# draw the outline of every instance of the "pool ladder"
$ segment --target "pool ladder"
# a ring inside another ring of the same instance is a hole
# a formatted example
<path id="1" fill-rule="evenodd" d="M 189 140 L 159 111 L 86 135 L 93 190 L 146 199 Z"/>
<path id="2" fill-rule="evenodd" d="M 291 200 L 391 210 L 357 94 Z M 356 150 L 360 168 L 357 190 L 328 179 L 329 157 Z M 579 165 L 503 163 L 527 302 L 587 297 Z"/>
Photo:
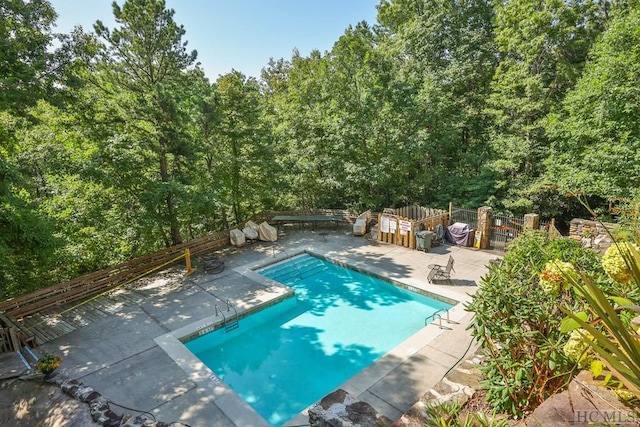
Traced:
<path id="1" fill-rule="evenodd" d="M 220 310 L 217 304 L 215 306 L 215 313 L 217 318 L 219 312 L 223 318 L 223 323 L 226 332 L 229 332 L 238 328 L 239 328 L 239 321 L 237 312 L 235 308 L 231 303 L 230 300 L 226 300 L 227 310 L 225 310 L 229 313 L 228 317 L 224 315 L 224 311 Z M 233 313 L 231 313 L 231 309 L 233 309 Z"/>
<path id="2" fill-rule="evenodd" d="M 296 262 L 295 262 L 293 258 L 287 251 L 283 249 L 283 251 L 286 255 L 288 259 L 292 264 L 297 271 L 298 280 L 301 280 L 302 278 L 302 273 Z"/>
<path id="3" fill-rule="evenodd" d="M 443 319 L 443 315 L 446 315 L 445 322 L 449 324 L 458 324 L 460 323 L 450 320 L 449 315 L 449 309 L 439 309 L 434 313 L 430 316 L 426 317 L 424 322 L 425 326 L 431 322 L 438 320 L 438 325 L 440 329 L 445 329 L 450 330 L 453 329 L 442 324 Z"/>

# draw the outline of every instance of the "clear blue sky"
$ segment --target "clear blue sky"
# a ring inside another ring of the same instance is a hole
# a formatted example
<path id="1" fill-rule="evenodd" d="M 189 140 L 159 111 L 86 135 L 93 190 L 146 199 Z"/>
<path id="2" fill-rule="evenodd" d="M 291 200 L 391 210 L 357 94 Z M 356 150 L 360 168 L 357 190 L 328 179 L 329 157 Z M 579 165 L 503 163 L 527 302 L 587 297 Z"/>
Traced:
<path id="1" fill-rule="evenodd" d="M 188 41 L 188 50 L 197 50 L 199 61 L 206 74 L 212 81 L 234 69 L 242 72 L 248 76 L 259 77 L 260 71 L 267 64 L 270 57 L 290 59 L 293 49 L 297 48 L 304 57 L 314 49 L 329 51 L 348 26 L 365 20 L 372 25 L 376 22 L 378 0 L 166 0 L 167 7 L 175 10 L 174 20 L 186 29 L 184 40 Z M 85 31 L 93 31 L 93 24 L 100 18 L 109 29 L 115 26 L 111 6 L 113 0 L 49 0 L 58 15 L 56 32 L 68 32 L 76 25 L 82 25 Z M 124 0 L 117 0 L 121 6 Z"/>

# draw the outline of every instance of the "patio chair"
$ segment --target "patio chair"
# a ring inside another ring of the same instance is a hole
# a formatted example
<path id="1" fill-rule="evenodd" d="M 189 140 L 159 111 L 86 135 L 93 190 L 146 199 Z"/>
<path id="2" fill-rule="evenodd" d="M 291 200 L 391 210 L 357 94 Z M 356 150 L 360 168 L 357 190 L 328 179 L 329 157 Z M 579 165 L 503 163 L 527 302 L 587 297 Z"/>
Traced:
<path id="1" fill-rule="evenodd" d="M 454 265 L 454 260 L 450 254 L 446 267 L 436 264 L 429 266 L 431 269 L 427 277 L 429 283 L 433 284 L 433 280 L 449 280 L 451 275 L 451 271 L 455 271 L 453 267 Z"/>

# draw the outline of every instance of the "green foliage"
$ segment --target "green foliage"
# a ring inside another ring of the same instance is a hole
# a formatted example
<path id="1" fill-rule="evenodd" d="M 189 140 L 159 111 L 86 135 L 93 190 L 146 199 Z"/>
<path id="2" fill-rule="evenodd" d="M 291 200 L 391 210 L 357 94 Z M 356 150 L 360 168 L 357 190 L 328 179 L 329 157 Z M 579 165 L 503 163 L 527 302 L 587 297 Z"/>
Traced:
<path id="1" fill-rule="evenodd" d="M 27 111 L 41 98 L 51 96 L 62 68 L 62 55 L 51 46 L 54 39 L 51 29 L 56 15 L 48 2 L 40 0 L 26 2 L 19 0 L 8 0 L 0 3 L 0 118 L 0 299 L 39 289 L 49 276 L 49 268 L 54 260 L 53 254 L 58 242 L 53 235 L 53 228 L 49 220 L 38 212 L 37 199 L 32 193 L 37 177 L 25 171 L 20 161 L 16 158 L 19 142 L 17 136 L 31 121 Z"/>
<path id="2" fill-rule="evenodd" d="M 15 112 L 23 111 L 24 107 L 31 105 L 46 94 L 52 81 L 49 74 L 53 65 L 55 54 L 49 48 L 54 39 L 51 28 L 57 15 L 48 2 L 43 0 L 35 0 L 26 2 L 22 0 L 5 0 L 0 3 L 0 37 L 3 41 L 0 45 L 0 75 L 2 79 L 0 94 L 0 111 L 9 110 Z"/>
<path id="3" fill-rule="evenodd" d="M 640 184 L 639 156 L 640 150 L 640 126 L 636 108 L 631 106 L 638 104 L 640 80 L 640 10 L 632 8 L 624 13 L 617 13 L 600 40 L 594 46 L 590 53 L 591 60 L 587 63 L 585 71 L 575 87 L 564 99 L 562 111 L 549 117 L 547 128 L 553 139 L 552 151 L 546 161 L 548 165 L 548 179 L 559 184 L 567 191 L 578 191 L 588 195 L 600 195 L 606 197 L 626 197 L 636 194 Z"/>
<path id="4" fill-rule="evenodd" d="M 95 26 L 96 33 L 107 43 L 100 52 L 100 60 L 97 64 L 99 79 L 85 76 L 90 83 L 101 89 L 107 88 L 111 95 L 107 105 L 109 114 L 118 117 L 123 125 L 113 129 L 113 134 L 102 150 L 114 149 L 111 153 L 105 152 L 112 160 L 129 157 L 135 161 L 123 172 L 121 162 L 114 162 L 114 172 L 121 177 L 120 186 L 131 187 L 131 180 L 141 179 L 138 203 L 151 215 L 147 218 L 161 229 L 163 235 L 158 237 L 171 244 L 181 243 L 180 208 L 187 190 L 188 175 L 186 171 L 194 151 L 185 126 L 189 123 L 189 97 L 191 93 L 187 74 L 197 55 L 195 51 L 187 52 L 186 43 L 181 40 L 186 30 L 173 21 L 174 10 L 165 9 L 164 0 L 127 0 L 121 8 L 117 3 L 113 3 L 113 14 L 119 27 L 111 31 L 98 21 Z M 135 174 L 131 178 L 125 174 Z"/>
<path id="5" fill-rule="evenodd" d="M 399 172 L 397 163 L 393 162 L 389 155 L 397 148 L 395 139 L 386 139 L 390 125 L 395 121 L 395 116 L 389 107 L 391 93 L 387 92 L 392 65 L 388 57 L 380 49 L 375 49 L 376 35 L 366 22 L 361 22 L 354 28 L 349 27 L 334 45 L 326 60 L 332 71 L 326 87 L 327 93 L 330 97 L 325 113 L 329 144 L 323 151 L 332 146 L 339 147 L 343 154 L 341 159 L 333 159 L 326 163 L 330 173 L 333 177 L 336 189 L 342 193 L 343 200 L 350 204 L 360 203 L 362 209 L 366 206 L 380 206 L 384 204 L 383 188 L 396 188 L 395 178 Z"/>
<path id="6" fill-rule="evenodd" d="M 638 37 L 638 2 L 475 0 L 461 2 L 410 0 L 380 0 L 378 24 L 362 22 L 346 29 L 331 50 L 269 61 L 260 80 L 233 72 L 210 84 L 186 47 L 186 29 L 174 21 L 174 12 L 161 0 L 130 0 L 113 5 L 115 29 L 97 21 L 93 33 L 52 34 L 55 12 L 45 0 L 10 0 L 0 3 L 0 77 L 0 223 L 6 232 L 0 238 L 2 288 L 13 295 L 157 249 L 239 221 L 258 211 L 273 209 L 347 208 L 358 211 L 411 204 L 446 207 L 449 202 L 473 208 L 485 204 L 514 213 L 537 212 L 544 216 L 572 215 L 581 210 L 564 192 L 577 187 L 605 202 L 612 195 L 628 197 L 638 186 Z M 61 48 L 51 48 L 57 37 Z"/>
<path id="7" fill-rule="evenodd" d="M 566 290 L 556 295 L 549 293 L 540 284 L 539 275 L 548 262 L 555 260 L 571 263 L 580 269 L 593 269 L 598 267 L 597 257 L 590 251 L 584 249 L 576 242 L 566 239 L 550 240 L 545 233 L 532 231 L 514 240 L 503 260 L 498 264 L 489 267 L 489 272 L 483 279 L 479 291 L 474 295 L 467 309 L 475 314 L 471 327 L 472 332 L 488 356 L 483 371 L 486 378 L 484 385 L 488 391 L 487 398 L 496 411 L 520 415 L 535 407 L 564 385 L 569 378 L 575 362 L 569 360 L 562 350 L 567 337 L 558 329 L 564 315 L 559 305 L 575 306 L 572 294 Z"/>
<path id="8" fill-rule="evenodd" d="M 0 155 L 0 227 L 1 231 L 0 236 L 0 298 L 4 299 L 38 289 L 42 286 L 42 281 L 49 276 L 49 268 L 54 260 L 54 250 L 59 242 L 54 237 L 52 224 L 37 213 L 36 206 L 26 191 L 22 191 L 14 186 L 18 181 L 15 176 L 11 176 L 14 172 L 8 167 Z M 12 181 L 13 185 L 7 185 Z"/>
<path id="9" fill-rule="evenodd" d="M 623 226 L 618 226 L 609 231 L 614 241 L 619 242 L 631 242 L 637 240 L 637 226 L 627 226 L 621 225 Z"/>
<path id="10" fill-rule="evenodd" d="M 429 419 L 426 426 L 431 427 L 507 427 L 509 419 L 498 419 L 494 416 L 485 414 L 480 412 L 472 413 L 461 413 L 464 406 L 455 400 L 436 405 L 427 405 L 426 412 Z"/>
<path id="11" fill-rule="evenodd" d="M 290 62 L 281 61 L 270 65 L 263 73 L 263 79 L 266 86 L 267 97 L 265 101 L 269 108 L 267 120 L 271 122 L 275 153 L 274 158 L 283 174 L 277 185 L 281 192 L 280 197 L 286 205 L 307 209 L 322 205 L 335 206 L 337 183 L 331 172 L 331 154 L 335 147 L 325 142 L 329 137 L 325 112 L 329 100 L 326 94 L 327 60 L 317 51 L 313 51 L 305 58 L 295 52 Z"/>
<path id="12" fill-rule="evenodd" d="M 389 51 L 398 66 L 392 84 L 405 90 L 396 91 L 398 97 L 392 100 L 394 111 L 401 112 L 404 117 L 396 122 L 401 126 L 393 135 L 398 137 L 397 152 L 390 152 L 390 156 L 398 156 L 404 175 L 399 175 L 400 182 L 395 182 L 395 192 L 406 195 L 406 199 L 426 200 L 426 204 L 445 206 L 451 201 L 465 205 L 474 201 L 483 202 L 492 193 L 494 176 L 486 167 L 487 159 L 492 156 L 486 133 L 487 118 L 484 112 L 497 57 L 493 31 L 494 8 L 491 2 L 482 0 L 457 3 L 437 1 L 427 3 L 415 1 L 381 2 L 379 17 L 389 31 Z"/>
<path id="13" fill-rule="evenodd" d="M 598 35 L 604 19 L 597 1 L 573 2 L 550 0 L 513 0 L 501 2 L 496 11 L 496 38 L 501 58 L 493 79 L 488 112 L 492 118 L 492 143 L 498 157 L 490 164 L 497 176 L 497 195 L 506 210 L 519 214 L 524 214 L 534 207 L 529 195 L 532 186 L 540 186 L 539 179 L 544 173 L 544 160 L 548 158 L 548 136 L 545 129 L 546 117 L 563 98 L 566 92 L 573 87 L 584 66 L 590 46 Z M 549 179 L 542 182 L 556 182 L 557 170 L 549 170 Z M 543 202 L 543 210 L 553 209 L 552 199 Z"/>
<path id="14" fill-rule="evenodd" d="M 240 223 L 243 219 L 261 210 L 261 195 L 270 191 L 269 182 L 264 179 L 264 175 L 270 176 L 271 164 L 268 160 L 267 132 L 261 115 L 260 95 L 258 82 L 253 78 L 247 78 L 240 72 L 235 71 L 219 77 L 214 89 L 215 104 L 214 113 L 217 121 L 215 129 L 215 143 L 207 147 L 207 155 L 212 156 L 209 166 L 212 179 L 219 182 L 222 190 L 219 195 L 222 203 L 230 208 L 235 223 Z"/>
<path id="15" fill-rule="evenodd" d="M 573 289 L 586 303 L 587 314 L 573 311 L 567 306 L 564 311 L 573 322 L 565 322 L 563 331 L 568 332 L 578 327 L 582 328 L 590 334 L 590 338 L 585 341 L 602 363 L 592 364 L 593 376 L 601 376 L 603 368 L 614 374 L 627 390 L 634 394 L 636 398 L 640 398 L 640 336 L 630 320 L 634 318 L 640 319 L 640 306 L 638 306 L 640 291 L 640 251 L 636 245 L 611 246 L 616 249 L 615 255 L 609 256 L 623 259 L 624 268 L 615 264 L 613 278 L 622 279 L 624 285 L 631 281 L 635 291 L 633 299 L 620 298 L 618 293 L 605 294 L 596 281 L 589 275 L 583 274 L 580 280 L 572 281 Z M 622 274 L 621 269 L 626 269 L 629 274 Z M 604 265 L 607 272 L 613 267 Z"/>
<path id="16" fill-rule="evenodd" d="M 59 367 L 62 360 L 62 357 L 58 355 L 47 353 L 40 357 L 37 361 L 36 365 L 36 369 L 45 374 L 50 373 L 54 371 Z"/>

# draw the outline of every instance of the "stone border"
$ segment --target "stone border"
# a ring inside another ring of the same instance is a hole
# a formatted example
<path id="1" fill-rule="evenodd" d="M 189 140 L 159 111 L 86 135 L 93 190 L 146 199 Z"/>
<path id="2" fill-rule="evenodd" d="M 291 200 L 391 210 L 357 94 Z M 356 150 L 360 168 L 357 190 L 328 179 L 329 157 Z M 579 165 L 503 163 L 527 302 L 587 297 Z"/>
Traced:
<path id="1" fill-rule="evenodd" d="M 93 421 L 105 427 L 170 427 L 170 424 L 150 419 L 141 415 L 133 416 L 115 413 L 109 406 L 110 401 L 92 388 L 84 385 L 80 381 L 70 378 L 63 374 L 59 374 L 49 379 L 43 377 L 45 382 L 58 386 L 64 392 L 79 401 L 88 404 L 90 413 Z M 26 378 L 33 379 L 40 377 L 39 374 L 30 373 L 25 375 Z"/>
<path id="2" fill-rule="evenodd" d="M 260 426 L 269 424 L 257 412 L 184 346 L 184 342 L 199 335 L 199 332 L 211 327 L 213 319 L 207 318 L 155 338 L 157 344 L 195 383 L 206 389 L 216 405 L 236 426 L 249 425 Z M 355 262 L 347 257 L 310 249 L 306 247 L 294 249 L 276 257 L 246 264 L 233 269 L 237 273 L 265 287 L 274 286 L 283 288 L 283 294 L 239 313 L 239 317 L 254 313 L 293 296 L 293 290 L 287 286 L 261 275 L 257 270 L 274 265 L 300 255 L 308 254 L 387 282 L 391 285 L 411 291 L 453 305 L 449 310 L 452 323 L 457 323 L 466 315 L 464 304 L 468 298 L 460 298 L 460 294 L 450 292 L 442 288 L 438 288 L 438 293 L 433 292 L 427 283 L 410 279 L 402 281 L 392 277 L 383 269 L 361 262 Z M 404 361 L 413 356 L 416 350 L 413 346 L 416 339 L 422 342 L 433 340 L 448 328 L 441 328 L 434 322 L 418 331 L 367 368 L 346 381 L 342 386 L 352 386 L 357 383 L 357 388 L 367 388 L 373 377 L 376 382 L 394 369 L 388 366 L 389 357 L 394 357 Z M 287 421 L 286 425 L 306 413 L 313 404 L 291 420 Z"/>

